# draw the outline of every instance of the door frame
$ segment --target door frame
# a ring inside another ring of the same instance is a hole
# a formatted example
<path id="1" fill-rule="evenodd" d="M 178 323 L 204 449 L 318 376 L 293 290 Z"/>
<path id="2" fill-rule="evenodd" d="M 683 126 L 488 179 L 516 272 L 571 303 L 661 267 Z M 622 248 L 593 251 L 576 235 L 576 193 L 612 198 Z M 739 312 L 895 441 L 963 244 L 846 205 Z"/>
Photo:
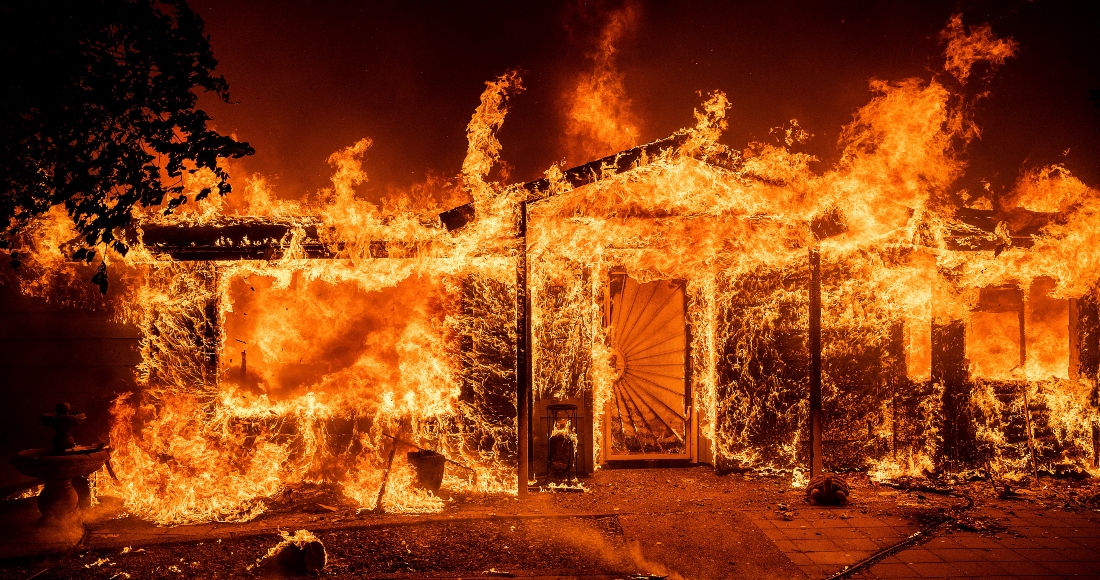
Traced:
<path id="1" fill-rule="evenodd" d="M 682 292 L 685 339 L 684 362 L 684 391 L 685 395 L 684 440 L 685 448 L 683 453 L 675 453 L 611 454 L 611 426 L 612 398 L 606 402 L 602 411 L 601 448 L 602 462 L 662 460 L 675 460 L 696 463 L 698 459 L 698 417 L 694 402 L 691 375 L 692 369 L 691 360 L 692 336 L 688 314 L 687 279 L 663 280 L 680 286 Z M 621 275 L 624 280 L 630 276 L 624 268 L 616 267 L 609 271 L 607 281 L 603 288 L 603 323 L 604 339 L 607 340 L 611 329 L 611 309 L 612 305 L 611 288 L 612 277 Z M 607 364 L 607 361 L 598 362 L 594 364 Z"/>

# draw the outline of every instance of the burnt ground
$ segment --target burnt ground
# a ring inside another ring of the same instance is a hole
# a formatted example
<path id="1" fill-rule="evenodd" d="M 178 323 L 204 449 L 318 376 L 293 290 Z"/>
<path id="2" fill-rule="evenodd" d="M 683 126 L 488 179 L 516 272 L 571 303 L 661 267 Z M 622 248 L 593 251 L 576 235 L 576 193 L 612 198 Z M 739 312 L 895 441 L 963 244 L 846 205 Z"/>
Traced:
<path id="1" fill-rule="evenodd" d="M 918 564 L 903 561 L 907 554 L 933 554 L 937 540 L 972 537 L 977 541 L 1014 541 L 1013 529 L 1032 516 L 1037 535 L 1048 535 L 1043 526 L 1056 513 L 1072 530 L 1085 529 L 1084 538 L 1100 538 L 1097 486 L 1091 479 L 1081 482 L 1046 480 L 1031 490 L 1019 490 L 1007 496 L 987 482 L 957 483 L 899 482 L 902 489 L 876 485 L 859 475 L 848 476 L 853 491 L 851 504 L 843 507 L 811 507 L 800 490 L 790 489 L 790 475 L 716 475 L 709 468 L 602 470 L 587 480 L 585 493 L 535 493 L 522 500 L 505 496 L 467 494 L 451 498 L 442 513 L 422 515 L 360 513 L 331 489 L 301 488 L 276 499 L 270 511 L 248 523 L 158 527 L 120 514 L 108 499 L 90 515 L 84 536 L 76 547 L 44 546 L 18 530 L 16 513 L 26 514 L 29 500 L 7 501 L 0 511 L 9 525 L 3 541 L 0 578 L 259 578 L 270 574 L 254 565 L 280 538 L 278 531 L 310 530 L 322 540 L 329 557 L 323 576 L 335 578 L 579 577 L 616 578 L 645 575 L 691 578 L 826 578 L 877 554 L 879 563 L 848 571 L 871 577 L 897 577 L 886 558 L 894 558 L 909 572 Z M 899 554 L 882 551 L 902 542 L 909 542 Z M 1033 550 L 1031 560 L 1048 556 Z M 1083 541 L 1064 540 L 1080 549 Z"/>

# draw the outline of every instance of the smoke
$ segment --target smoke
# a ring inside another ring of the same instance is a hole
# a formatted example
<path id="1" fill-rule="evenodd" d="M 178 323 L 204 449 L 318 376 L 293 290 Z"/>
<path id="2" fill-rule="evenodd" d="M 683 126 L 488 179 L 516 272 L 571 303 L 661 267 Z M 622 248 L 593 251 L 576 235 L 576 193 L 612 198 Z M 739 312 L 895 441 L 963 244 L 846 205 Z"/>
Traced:
<path id="1" fill-rule="evenodd" d="M 651 575 L 666 577 L 672 580 L 685 580 L 680 574 L 669 570 L 662 564 L 648 560 L 642 552 L 640 543 L 636 541 L 629 541 L 627 545 L 630 556 L 635 565 L 640 569 Z"/>

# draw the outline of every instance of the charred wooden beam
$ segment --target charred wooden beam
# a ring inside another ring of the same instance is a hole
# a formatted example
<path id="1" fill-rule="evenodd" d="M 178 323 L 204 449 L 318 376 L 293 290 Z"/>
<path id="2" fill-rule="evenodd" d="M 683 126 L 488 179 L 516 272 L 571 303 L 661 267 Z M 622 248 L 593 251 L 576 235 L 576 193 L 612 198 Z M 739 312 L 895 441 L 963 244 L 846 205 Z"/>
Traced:
<path id="1" fill-rule="evenodd" d="M 988 210 L 982 210 L 966 207 L 955 210 L 955 220 L 991 232 L 995 231 L 1001 224 L 1016 236 L 1029 237 L 1038 233 L 1042 228 L 1056 221 L 1060 214 L 1054 213 L 1033 211 L 1022 208 L 1015 208 L 1006 211 Z"/>
<path id="2" fill-rule="evenodd" d="M 1087 379 L 1094 384 L 1100 372 L 1100 300 L 1097 287 L 1093 287 L 1083 296 L 1070 302 L 1070 337 L 1071 345 L 1070 378 L 1076 380 L 1083 378 Z M 1094 417 L 1091 426 L 1092 455 L 1091 462 L 1093 468 L 1100 467 L 1100 426 Z M 1094 385 L 1089 397 L 1089 405 L 1095 410 L 1100 404 L 1100 393 Z"/>
<path id="3" fill-rule="evenodd" d="M 1017 285 L 1003 285 L 999 286 L 989 286 L 980 288 L 977 304 L 972 309 L 977 312 L 1004 313 L 1016 313 L 1024 311 L 1024 299 L 1022 290 Z"/>
<path id="4" fill-rule="evenodd" d="M 960 208 L 955 211 L 954 218 L 955 222 L 947 226 L 948 234 L 945 240 L 947 249 L 957 251 L 993 251 L 998 253 L 1010 247 L 1029 248 L 1034 245 L 1034 236 L 1040 233 L 1042 228 L 1059 220 L 1062 214 L 1038 212 L 1017 208 L 1007 211 L 982 210 L 970 208 Z"/>
<path id="5" fill-rule="evenodd" d="M 221 308 L 220 295 L 217 291 L 221 274 L 218 269 L 212 265 L 201 265 L 206 270 L 203 274 L 204 281 L 211 292 L 212 299 L 208 300 L 204 306 L 204 312 L 203 327 L 201 339 L 202 343 L 200 351 L 204 353 L 206 358 L 204 371 L 206 384 L 212 385 L 217 383 L 220 367 L 219 347 L 221 343 L 221 329 L 218 323 Z"/>
<path id="6" fill-rule="evenodd" d="M 688 133 L 676 133 L 668 137 L 642 145 L 565 170 L 563 174 L 563 179 L 574 188 L 581 187 L 646 164 L 648 159 L 657 157 L 684 144 L 690 138 Z M 550 181 L 546 177 L 538 180 L 527 182 L 523 186 L 529 193 L 527 202 L 536 201 L 552 195 Z"/>
<path id="7" fill-rule="evenodd" d="M 897 461 L 898 441 L 898 416 L 897 401 L 899 388 L 910 388 L 907 370 L 907 351 L 905 343 L 905 324 L 899 320 L 891 326 L 890 341 L 890 353 L 891 367 L 888 371 L 888 380 L 891 388 L 890 397 L 890 411 L 891 415 L 890 422 L 890 448 L 893 459 Z"/>
<path id="8" fill-rule="evenodd" d="M 688 133 L 676 133 L 668 137 L 642 145 L 602 158 L 565 170 L 562 176 L 565 182 L 574 188 L 581 187 L 646 164 L 648 159 L 657 157 L 684 144 L 690 138 Z M 442 212 L 439 217 L 448 231 L 456 231 L 476 219 L 473 202 Z M 525 183 L 521 187 L 527 191 L 527 203 L 538 201 L 552 195 L 550 181 L 546 177 Z"/>
<path id="9" fill-rule="evenodd" d="M 317 223 L 299 224 L 258 219 L 246 219 L 231 222 L 197 225 L 169 225 L 147 224 L 142 226 L 144 246 L 155 254 L 166 255 L 177 261 L 258 260 L 279 259 L 297 231 L 302 236 L 298 243 L 308 258 L 330 258 L 334 255 L 319 239 Z"/>
<path id="10" fill-rule="evenodd" d="M 337 257 L 334 248 L 323 243 L 318 233 L 319 225 L 313 219 L 301 224 L 285 221 L 268 221 L 257 217 L 235 221 L 200 225 L 170 225 L 148 224 L 142 226 L 144 246 L 153 253 L 179 261 L 275 260 L 282 258 L 296 234 L 300 236 L 295 244 L 307 258 L 328 259 Z M 417 255 L 421 249 L 414 244 L 389 241 L 370 241 L 369 253 L 372 258 L 403 257 Z M 335 250 L 343 249 L 343 244 L 337 244 Z"/>
<path id="11" fill-rule="evenodd" d="M 296 231 L 300 231 L 299 245 L 307 258 L 332 258 L 336 256 L 331 248 L 323 244 L 318 233 L 319 221 L 308 217 L 299 222 L 248 218 L 220 223 L 196 225 L 169 225 L 149 224 L 142 226 L 144 245 L 152 251 L 178 261 L 261 260 L 280 259 Z M 657 157 L 683 144 L 688 138 L 687 134 L 678 133 L 671 136 L 563 171 L 563 177 L 572 187 L 579 187 L 645 164 L 647 159 Z M 476 219 L 473 202 L 444 211 L 438 216 L 448 232 L 457 230 Z M 408 255 L 407 249 L 397 248 L 393 242 L 376 241 L 371 243 L 370 256 L 377 258 Z M 544 178 L 522 184 L 523 188 L 528 191 L 527 202 L 537 201 L 550 195 L 550 181 Z"/>
<path id="12" fill-rule="evenodd" d="M 1037 466 L 1034 442 L 1034 433 L 1031 420 L 1031 412 L 1028 394 L 1028 385 L 1026 381 L 1020 385 L 1022 393 L 1024 414 L 1028 448 L 1035 481 L 1037 484 L 1039 477 Z M 1021 300 L 1018 312 L 1019 336 L 1019 365 L 1026 377 L 1027 361 L 1026 334 L 1026 303 L 1021 290 Z"/>
<path id="13" fill-rule="evenodd" d="M 439 214 L 440 219 L 444 227 L 449 231 L 456 231 L 471 222 L 475 219 L 475 212 L 473 203 L 471 202 L 448 210 Z"/>

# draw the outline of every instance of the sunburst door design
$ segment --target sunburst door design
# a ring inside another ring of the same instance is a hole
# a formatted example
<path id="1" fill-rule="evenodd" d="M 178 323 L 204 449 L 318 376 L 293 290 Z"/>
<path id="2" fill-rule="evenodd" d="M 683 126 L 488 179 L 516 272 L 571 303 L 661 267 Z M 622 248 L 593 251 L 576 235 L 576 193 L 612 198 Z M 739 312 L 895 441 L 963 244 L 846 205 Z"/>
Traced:
<path id="1" fill-rule="evenodd" d="M 606 458 L 611 459 L 665 458 L 688 458 L 689 399 L 686 376 L 687 344 L 683 283 L 664 280 L 641 284 L 622 274 L 612 275 L 608 316 L 614 375 L 613 396 L 607 407 L 605 424 Z"/>

